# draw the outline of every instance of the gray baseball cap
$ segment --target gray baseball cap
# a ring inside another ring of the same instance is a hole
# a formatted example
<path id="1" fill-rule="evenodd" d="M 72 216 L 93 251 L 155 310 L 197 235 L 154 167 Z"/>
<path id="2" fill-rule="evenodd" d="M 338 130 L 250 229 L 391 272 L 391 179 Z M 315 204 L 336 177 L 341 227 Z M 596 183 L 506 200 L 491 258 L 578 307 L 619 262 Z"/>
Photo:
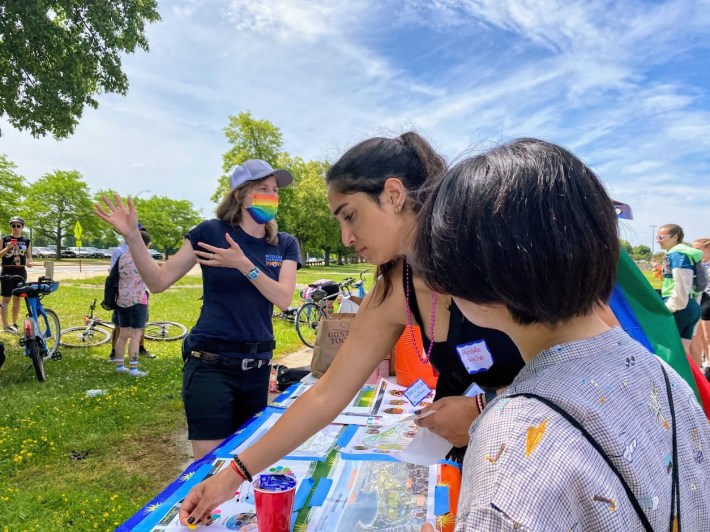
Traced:
<path id="1" fill-rule="evenodd" d="M 281 169 L 274 170 L 267 162 L 259 159 L 251 159 L 246 161 L 241 165 L 236 167 L 231 175 L 230 184 L 230 188 L 233 190 L 248 181 L 252 181 L 261 179 L 271 175 L 275 175 L 277 182 L 277 186 L 280 188 L 290 185 L 293 181 L 293 177 L 288 171 Z"/>

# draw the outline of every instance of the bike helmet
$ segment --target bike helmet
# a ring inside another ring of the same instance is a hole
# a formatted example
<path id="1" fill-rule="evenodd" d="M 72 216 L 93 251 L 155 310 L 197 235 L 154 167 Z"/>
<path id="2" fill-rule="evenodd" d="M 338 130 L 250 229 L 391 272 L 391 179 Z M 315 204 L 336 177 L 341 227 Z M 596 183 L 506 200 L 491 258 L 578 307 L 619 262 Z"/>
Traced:
<path id="1" fill-rule="evenodd" d="M 15 223 L 13 222 L 18 222 L 24 226 L 25 224 L 25 222 L 23 218 L 19 216 L 14 216 L 10 218 L 9 223 L 10 224 Z"/>

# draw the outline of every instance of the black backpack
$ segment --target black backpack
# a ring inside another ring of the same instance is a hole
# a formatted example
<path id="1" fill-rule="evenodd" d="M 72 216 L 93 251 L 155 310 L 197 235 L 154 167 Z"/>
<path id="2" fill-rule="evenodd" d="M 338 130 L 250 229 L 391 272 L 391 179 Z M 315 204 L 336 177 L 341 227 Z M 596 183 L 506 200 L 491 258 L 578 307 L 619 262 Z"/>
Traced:
<path id="1" fill-rule="evenodd" d="M 118 271 L 119 260 L 117 260 L 111 270 L 104 283 L 104 296 L 100 306 L 106 310 L 115 310 L 117 307 L 116 301 L 118 297 L 119 285 L 119 269 Z"/>
<path id="2" fill-rule="evenodd" d="M 706 288 L 708 283 L 708 279 L 707 270 L 705 265 L 701 260 L 693 264 L 694 274 L 693 286 L 693 290 L 698 294 L 704 292 Z"/>

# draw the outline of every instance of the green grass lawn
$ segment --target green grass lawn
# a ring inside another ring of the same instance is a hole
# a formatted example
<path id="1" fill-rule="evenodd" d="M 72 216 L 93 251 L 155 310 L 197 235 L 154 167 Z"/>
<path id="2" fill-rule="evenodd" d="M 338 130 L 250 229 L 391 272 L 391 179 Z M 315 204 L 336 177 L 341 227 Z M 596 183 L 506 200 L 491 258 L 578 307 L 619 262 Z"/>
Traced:
<path id="1" fill-rule="evenodd" d="M 180 392 L 182 363 L 179 342 L 146 342 L 147 348 L 158 356 L 154 359 L 141 359 L 141 368 L 150 374 L 141 380 L 117 373 L 107 359 L 110 348 L 105 345 L 92 349 L 61 349 L 63 357 L 61 361 L 46 361 L 47 383 L 39 384 L 13 334 L 0 333 L 8 359 L 0 371 L 0 512 L 4 530 L 56 530 L 71 526 L 78 530 L 112 530 L 154 496 L 185 468 L 185 455 L 179 442 L 185 425 Z M 150 319 L 176 321 L 191 327 L 198 317 L 202 293 L 199 277 L 185 277 L 167 292 L 151 296 Z M 103 277 L 62 282 L 58 291 L 46 297 L 42 302 L 59 314 L 62 328 L 81 324 L 92 300 L 102 296 Z M 303 268 L 298 275 L 298 284 L 304 284 L 323 277 L 338 281 L 347 276 L 356 277 L 368 264 Z M 291 323 L 276 319 L 273 324 L 277 342 L 276 359 L 303 347 Z M 103 396 L 88 397 L 85 392 L 91 389 L 106 390 Z M 370 266 L 366 287 L 372 286 L 374 267 Z M 98 316 L 108 319 L 109 313 L 99 309 Z M 296 289 L 294 304 L 300 300 Z"/>

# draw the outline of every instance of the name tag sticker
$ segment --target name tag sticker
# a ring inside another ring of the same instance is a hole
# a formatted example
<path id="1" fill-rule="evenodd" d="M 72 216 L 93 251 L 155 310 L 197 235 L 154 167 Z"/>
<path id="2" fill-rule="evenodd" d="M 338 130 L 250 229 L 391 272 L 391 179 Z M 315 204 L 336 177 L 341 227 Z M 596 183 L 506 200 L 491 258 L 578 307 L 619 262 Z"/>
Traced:
<path id="1" fill-rule="evenodd" d="M 484 339 L 478 341 L 459 345 L 455 348 L 464 366 L 469 374 L 474 374 L 479 372 L 486 371 L 493 365 L 493 357 Z"/>
<path id="2" fill-rule="evenodd" d="M 409 401 L 413 406 L 416 406 L 433 392 L 428 386 L 422 379 L 417 379 L 410 387 L 405 390 L 403 394 Z"/>

